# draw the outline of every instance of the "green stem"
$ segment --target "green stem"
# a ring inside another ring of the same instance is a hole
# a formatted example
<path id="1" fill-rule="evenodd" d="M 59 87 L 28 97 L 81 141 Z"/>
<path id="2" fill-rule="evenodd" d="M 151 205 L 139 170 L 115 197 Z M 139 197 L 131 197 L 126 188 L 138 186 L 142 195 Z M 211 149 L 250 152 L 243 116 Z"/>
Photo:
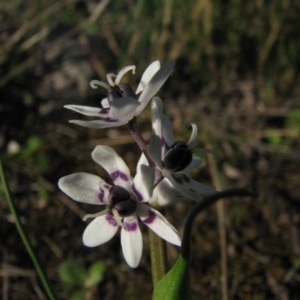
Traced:
<path id="1" fill-rule="evenodd" d="M 48 279 L 31 245 L 27 235 L 21 223 L 20 218 L 16 209 L 16 207 L 12 199 L 11 194 L 6 178 L 4 171 L 2 160 L 0 155 L 0 175 L 5 195 L 11 212 L 14 218 L 17 229 L 26 248 L 26 249 L 32 260 L 36 270 L 41 280 L 49 299 L 53 300 L 57 299 L 52 288 Z"/>
<path id="2" fill-rule="evenodd" d="M 163 240 L 150 229 L 149 230 L 149 237 L 150 251 L 151 261 L 152 273 L 153 287 L 155 287 L 158 282 L 162 279 L 167 272 L 167 259 L 166 244 L 164 240 Z"/>

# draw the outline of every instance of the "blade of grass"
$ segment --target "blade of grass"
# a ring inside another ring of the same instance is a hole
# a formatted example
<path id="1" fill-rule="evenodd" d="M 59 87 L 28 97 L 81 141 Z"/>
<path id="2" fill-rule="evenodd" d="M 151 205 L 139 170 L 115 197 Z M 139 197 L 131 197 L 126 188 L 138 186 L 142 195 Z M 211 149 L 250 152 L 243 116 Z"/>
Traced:
<path id="1" fill-rule="evenodd" d="M 15 205 L 13 201 L 9 187 L 6 178 L 4 170 L 1 155 L 0 157 L 0 175 L 4 192 L 11 212 L 14 218 L 15 224 L 27 251 L 32 260 L 32 261 L 44 287 L 49 299 L 53 300 L 57 299 L 55 295 L 49 280 L 48 279 L 45 272 L 42 267 L 35 252 L 23 227 L 21 223 L 20 218 Z"/>

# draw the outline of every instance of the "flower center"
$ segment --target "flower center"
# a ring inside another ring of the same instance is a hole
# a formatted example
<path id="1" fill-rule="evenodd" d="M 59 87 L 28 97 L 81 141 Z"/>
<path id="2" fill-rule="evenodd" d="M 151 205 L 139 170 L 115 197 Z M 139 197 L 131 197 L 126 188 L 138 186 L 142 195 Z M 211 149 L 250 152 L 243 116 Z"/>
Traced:
<path id="1" fill-rule="evenodd" d="M 108 99 L 111 103 L 115 98 L 130 97 L 136 99 L 137 99 L 137 96 L 132 88 L 129 84 L 124 83 L 120 83 L 120 84 L 114 86 L 108 91 L 107 96 Z"/>
<path id="2" fill-rule="evenodd" d="M 124 217 L 132 215 L 136 210 L 137 206 L 137 204 L 135 200 L 131 199 L 131 196 L 129 192 L 124 188 L 120 186 L 116 185 L 110 189 L 110 196 L 111 202 L 109 206 L 111 210 L 116 210 L 118 213 L 120 217 Z"/>
<path id="3" fill-rule="evenodd" d="M 192 159 L 192 151 L 191 151 L 186 143 L 182 141 L 176 141 L 170 148 L 165 155 L 163 161 L 164 167 L 168 170 L 170 170 L 174 172 L 180 171 L 184 169 L 191 163 Z"/>

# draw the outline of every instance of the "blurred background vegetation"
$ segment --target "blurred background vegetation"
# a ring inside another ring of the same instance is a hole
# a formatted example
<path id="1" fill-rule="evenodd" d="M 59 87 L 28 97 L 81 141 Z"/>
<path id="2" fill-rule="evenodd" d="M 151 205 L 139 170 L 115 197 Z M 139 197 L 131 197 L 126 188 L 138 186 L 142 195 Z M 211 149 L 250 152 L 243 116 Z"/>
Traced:
<path id="1" fill-rule="evenodd" d="M 0 2 L 1 27 L 0 32 L 0 146 L 13 195 L 28 234 L 58 294 L 60 299 L 151 299 L 152 286 L 147 235 L 144 236 L 144 252 L 140 266 L 133 271 L 124 263 L 118 237 L 100 247 L 89 249 L 82 245 L 81 237 L 86 224 L 80 220 L 84 214 L 98 211 L 92 207 L 77 204 L 58 191 L 57 182 L 60 177 L 79 171 L 94 173 L 106 178 L 105 172 L 93 164 L 90 153 L 97 144 L 113 146 L 129 165 L 133 173 L 140 152 L 125 128 L 98 130 L 77 127 L 67 122 L 71 119 L 87 119 L 63 108 L 65 104 L 98 106 L 106 90 L 92 90 L 88 83 L 93 79 L 106 80 L 106 75 L 130 64 L 137 65 L 136 76 L 126 75 L 126 81 L 135 86 L 147 65 L 158 58 L 162 62 L 177 60 L 174 71 L 159 93 L 174 124 L 176 139 L 187 140 L 191 129 L 189 124 L 194 121 L 200 128 L 199 143 L 203 148 L 209 136 L 209 142 L 217 155 L 216 163 L 223 188 L 246 187 L 259 193 L 259 198 L 254 200 L 233 200 L 225 204 L 228 264 L 228 287 L 230 299 L 300 299 L 300 198 L 299 178 L 300 158 L 299 152 L 300 140 L 300 37 L 300 1 L 280 0 L 272 1 L 204 0 L 184 1 L 180 0 L 152 1 L 139 0 L 109 1 L 47 0 L 33 1 L 12 0 Z M 46 299 L 29 258 L 19 238 L 1 189 L 1 279 L 3 299 Z M 214 207 L 198 217 L 194 231 L 192 267 L 190 272 L 192 292 L 196 299 L 220 299 L 220 250 L 216 211 Z M 183 220 L 192 203 L 179 203 L 166 211 L 167 218 L 181 231 Z M 204 166 L 193 174 L 196 179 L 212 186 L 211 174 L 204 158 Z M 150 134 L 150 112 L 149 107 L 138 119 L 147 140 Z M 178 249 L 168 245 L 170 265 L 176 260 Z"/>

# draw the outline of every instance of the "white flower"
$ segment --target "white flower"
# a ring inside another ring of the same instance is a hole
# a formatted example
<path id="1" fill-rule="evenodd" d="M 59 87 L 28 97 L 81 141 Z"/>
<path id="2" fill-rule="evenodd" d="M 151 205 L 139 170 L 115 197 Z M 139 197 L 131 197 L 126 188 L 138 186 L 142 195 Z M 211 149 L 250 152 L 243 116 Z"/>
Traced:
<path id="1" fill-rule="evenodd" d="M 214 188 L 206 186 L 190 178 L 189 175 L 190 171 L 200 166 L 201 162 L 201 159 L 192 155 L 193 152 L 204 153 L 209 153 L 213 154 L 213 150 L 203 149 L 198 150 L 194 149 L 197 143 L 196 139 L 197 133 L 197 126 L 192 123 L 192 133 L 188 143 L 180 141 L 174 142 L 172 125 L 170 120 L 167 116 L 163 114 L 163 105 L 161 99 L 155 96 L 152 101 L 152 115 L 153 129 L 154 133 L 150 139 L 149 150 L 149 154 L 162 174 L 164 178 L 157 186 L 157 190 L 152 198 L 152 201 L 156 201 L 161 205 L 168 205 L 183 199 L 182 195 L 198 202 L 202 200 L 203 196 L 215 193 L 216 192 Z M 140 162 L 141 164 L 145 164 L 144 157 Z"/>
<path id="2" fill-rule="evenodd" d="M 102 81 L 94 80 L 90 83 L 92 88 L 98 88 L 98 86 L 102 86 L 108 90 L 108 97 L 103 99 L 101 102 L 102 108 L 74 105 L 66 105 L 65 108 L 73 110 L 82 114 L 101 118 L 101 120 L 86 121 L 76 120 L 72 120 L 69 122 L 86 127 L 93 128 L 104 128 L 121 126 L 127 123 L 136 116 L 138 116 L 152 98 L 159 90 L 170 74 L 174 66 L 174 61 L 168 62 L 161 67 L 159 61 L 155 61 L 149 65 L 143 74 L 136 92 L 127 84 L 121 83 L 120 82 L 124 74 L 129 71 L 135 72 L 135 66 L 128 66 L 124 68 L 116 75 L 111 73 L 107 75 L 108 84 Z M 114 81 L 112 77 L 116 77 Z"/>
<path id="3" fill-rule="evenodd" d="M 143 245 L 141 232 L 139 228 L 138 218 L 162 238 L 171 243 L 180 246 L 181 242 L 180 238 L 175 228 L 157 211 L 145 203 L 150 199 L 152 194 L 154 177 L 153 168 L 143 165 L 140 166 L 140 170 L 132 180 L 129 169 L 124 162 L 113 149 L 107 146 L 97 146 L 92 153 L 92 158 L 107 171 L 112 180 L 113 185 L 108 184 L 98 176 L 86 173 L 77 173 L 66 176 L 59 180 L 59 188 L 65 193 L 76 201 L 92 204 L 106 206 L 106 209 L 99 213 L 94 215 L 86 215 L 84 220 L 91 217 L 95 219 L 86 228 L 83 235 L 83 242 L 86 246 L 93 247 L 100 245 L 110 240 L 116 233 L 120 225 L 121 228 L 121 243 L 125 259 L 130 267 L 137 267 L 141 258 Z"/>

